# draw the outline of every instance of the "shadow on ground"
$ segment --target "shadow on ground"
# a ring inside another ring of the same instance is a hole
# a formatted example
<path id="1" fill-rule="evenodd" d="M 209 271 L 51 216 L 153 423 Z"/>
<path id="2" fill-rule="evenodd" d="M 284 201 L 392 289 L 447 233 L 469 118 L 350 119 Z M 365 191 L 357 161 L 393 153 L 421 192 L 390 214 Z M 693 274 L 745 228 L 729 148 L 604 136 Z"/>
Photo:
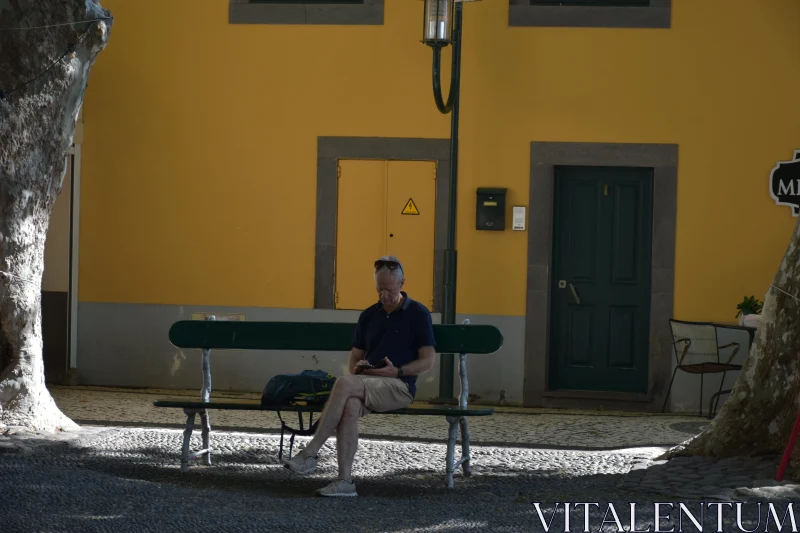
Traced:
<path id="1" fill-rule="evenodd" d="M 309 476 L 296 476 L 281 466 L 277 458 L 277 440 L 274 436 L 237 434 L 221 435 L 211 443 L 215 448 L 212 467 L 194 466 L 186 473 L 180 471 L 181 432 L 166 430 L 125 430 L 100 430 L 93 438 L 6 454 L 0 457 L 0 494 L 14 494 L 14 498 L 0 498 L 1 531 L 107 531 L 117 533 L 159 531 L 329 531 L 540 531 L 541 522 L 533 503 L 539 502 L 548 519 L 556 502 L 615 502 L 616 509 L 628 510 L 630 501 L 643 501 L 644 530 L 654 501 L 672 501 L 667 497 L 618 488 L 618 482 L 633 463 L 653 457 L 655 450 L 633 450 L 608 453 L 473 447 L 474 475 L 468 479 L 457 474 L 454 489 L 444 488 L 444 447 L 438 444 L 420 444 L 383 441 L 362 441 L 354 473 L 361 498 L 351 499 L 313 498 L 314 491 L 336 477 L 335 448 L 331 445 L 325 447 L 318 471 Z M 601 524 L 606 507 L 603 503 L 599 509 L 592 509 L 593 531 Z M 572 530 L 583 531 L 583 516 L 574 515 Z M 563 531 L 563 516 L 556 516 L 551 531 Z M 198 439 L 193 439 L 193 449 L 197 449 Z"/>
<path id="2" fill-rule="evenodd" d="M 336 477 L 335 454 L 328 453 L 329 459 L 321 464 L 314 474 L 307 476 L 295 475 L 278 462 L 276 454 L 269 450 L 219 451 L 214 453 L 211 466 L 205 466 L 196 460 L 187 472 L 181 472 L 177 453 L 168 454 L 156 445 L 128 448 L 123 454 L 98 453 L 89 449 L 62 449 L 64 462 L 79 464 L 81 468 L 124 478 L 197 489 L 223 491 L 241 491 L 250 496 L 256 495 L 281 498 L 307 497 Z M 359 495 L 367 497 L 407 498 L 428 497 L 481 492 L 484 496 L 507 494 L 507 488 L 513 485 L 547 482 L 549 492 L 577 488 L 581 485 L 594 486 L 601 485 L 612 486 L 622 474 L 595 474 L 577 479 L 553 468 L 531 470 L 531 465 L 521 462 L 514 466 L 504 466 L 496 472 L 483 470 L 470 477 L 463 477 L 461 468 L 456 475 L 454 489 L 445 488 L 445 477 L 441 469 L 413 467 L 395 468 L 385 474 L 365 472 L 357 467 L 355 473 Z"/>

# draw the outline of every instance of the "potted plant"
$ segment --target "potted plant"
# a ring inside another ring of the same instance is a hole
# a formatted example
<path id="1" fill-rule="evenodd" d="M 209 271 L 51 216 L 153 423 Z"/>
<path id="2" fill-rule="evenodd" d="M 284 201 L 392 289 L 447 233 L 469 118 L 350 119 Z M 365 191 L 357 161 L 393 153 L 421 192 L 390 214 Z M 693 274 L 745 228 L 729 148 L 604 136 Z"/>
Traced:
<path id="1" fill-rule="evenodd" d="M 757 327 L 760 322 L 760 314 L 763 306 L 763 302 L 759 301 L 752 296 L 748 297 L 745 296 L 742 302 L 737 305 L 737 311 L 736 318 L 739 318 L 739 324 Z"/>

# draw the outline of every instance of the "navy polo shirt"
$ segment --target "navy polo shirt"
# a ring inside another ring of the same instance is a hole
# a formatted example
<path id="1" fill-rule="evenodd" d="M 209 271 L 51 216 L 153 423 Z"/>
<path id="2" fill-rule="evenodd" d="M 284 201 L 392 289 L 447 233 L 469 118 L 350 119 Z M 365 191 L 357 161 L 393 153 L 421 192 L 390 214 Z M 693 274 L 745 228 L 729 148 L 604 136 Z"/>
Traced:
<path id="1" fill-rule="evenodd" d="M 405 292 L 401 292 L 404 298 L 402 306 L 388 315 L 380 302 L 361 312 L 356 328 L 353 341 L 353 347 L 366 351 L 366 360 L 375 367 L 385 367 L 384 357 L 388 358 L 396 368 L 417 360 L 419 348 L 426 346 L 434 346 L 435 342 L 430 312 L 424 305 L 409 298 Z M 402 376 L 401 379 L 408 385 L 411 395 L 415 397 L 417 376 Z"/>

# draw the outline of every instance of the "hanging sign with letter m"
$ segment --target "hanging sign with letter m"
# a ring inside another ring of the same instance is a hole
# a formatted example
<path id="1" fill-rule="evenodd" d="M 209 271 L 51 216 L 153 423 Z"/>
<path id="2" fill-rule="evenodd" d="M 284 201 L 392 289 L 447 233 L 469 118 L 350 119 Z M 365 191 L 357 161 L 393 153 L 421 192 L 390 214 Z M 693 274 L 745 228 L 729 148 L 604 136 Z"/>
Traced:
<path id="1" fill-rule="evenodd" d="M 795 218 L 800 214 L 800 150 L 795 150 L 794 155 L 794 160 L 790 161 L 779 162 L 773 169 L 770 175 L 770 191 L 771 197 L 775 200 L 777 205 L 783 205 L 792 207 L 792 213 Z"/>

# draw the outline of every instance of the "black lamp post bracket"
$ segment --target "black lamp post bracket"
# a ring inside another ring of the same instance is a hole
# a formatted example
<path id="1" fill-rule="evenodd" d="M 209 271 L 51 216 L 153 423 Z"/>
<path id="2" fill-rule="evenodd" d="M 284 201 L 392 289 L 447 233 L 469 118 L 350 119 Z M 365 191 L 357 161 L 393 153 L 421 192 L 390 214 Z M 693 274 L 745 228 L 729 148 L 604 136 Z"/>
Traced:
<path id="1" fill-rule="evenodd" d="M 442 46 L 432 46 L 433 50 L 433 68 L 432 72 L 433 82 L 433 89 L 435 102 L 438 109 L 442 114 L 448 114 L 452 109 L 457 86 L 456 73 L 457 69 L 455 63 L 451 68 L 451 76 L 449 92 L 446 105 L 443 99 L 441 84 L 441 56 Z M 455 56 L 456 47 L 453 48 Z"/>

